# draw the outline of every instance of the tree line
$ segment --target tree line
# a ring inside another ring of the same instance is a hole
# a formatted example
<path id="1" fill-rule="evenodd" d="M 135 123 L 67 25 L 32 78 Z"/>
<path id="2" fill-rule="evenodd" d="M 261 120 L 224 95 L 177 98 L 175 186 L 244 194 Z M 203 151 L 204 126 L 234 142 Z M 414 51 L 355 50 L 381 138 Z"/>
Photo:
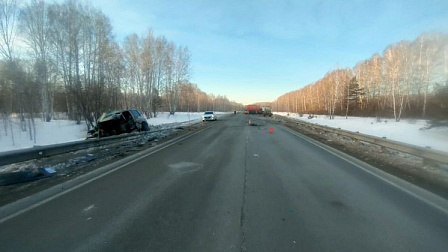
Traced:
<path id="1" fill-rule="evenodd" d="M 448 119 L 448 34 L 438 33 L 424 33 L 413 41 L 404 41 L 388 46 L 381 55 L 375 54 L 370 58 L 358 63 L 354 68 L 336 69 L 327 73 L 323 78 L 298 90 L 292 91 L 277 98 L 273 104 L 274 110 L 304 114 L 327 114 L 332 119 L 335 115 L 346 116 L 365 116 L 392 117 L 397 121 L 404 117 L 435 119 Z"/>
<path id="2" fill-rule="evenodd" d="M 43 121 L 51 122 L 54 112 L 66 112 L 70 120 L 75 120 L 79 123 L 84 120 L 91 127 L 95 121 L 103 112 L 114 109 L 136 108 L 145 113 L 147 117 L 155 117 L 161 111 L 169 111 L 172 115 L 177 111 L 202 111 L 210 109 L 226 111 L 243 106 L 230 101 L 224 96 L 203 93 L 197 86 L 189 81 L 191 70 L 190 59 L 191 55 L 187 47 L 178 46 L 163 36 L 157 36 L 150 30 L 143 36 L 129 34 L 121 45 L 114 37 L 110 20 L 99 10 L 75 0 L 67 0 L 61 3 L 48 3 L 42 0 L 30 0 L 25 3 L 15 0 L 0 0 L 0 113 L 5 123 L 13 113 L 21 116 L 25 129 L 27 117 L 30 130 L 35 118 L 42 117 Z"/>

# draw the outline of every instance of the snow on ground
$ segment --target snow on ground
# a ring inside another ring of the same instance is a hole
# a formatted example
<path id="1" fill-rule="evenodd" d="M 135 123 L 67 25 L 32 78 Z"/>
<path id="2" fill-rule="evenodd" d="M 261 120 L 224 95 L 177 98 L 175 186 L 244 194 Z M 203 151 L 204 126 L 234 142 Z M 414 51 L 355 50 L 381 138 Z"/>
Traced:
<path id="1" fill-rule="evenodd" d="M 194 112 L 188 113 L 179 112 L 172 115 L 168 113 L 161 113 L 157 115 L 157 117 L 150 118 L 148 121 L 150 125 L 157 125 L 173 123 L 179 123 L 200 121 L 203 114 L 204 113 L 198 113 Z"/>
<path id="2" fill-rule="evenodd" d="M 346 118 L 341 116 L 337 116 L 331 121 L 328 116 L 322 115 L 318 115 L 314 118 L 308 120 L 308 115 L 304 115 L 301 117 L 297 114 L 290 114 L 289 117 L 299 120 L 326 126 L 343 129 L 348 131 L 357 132 L 368 135 L 379 137 L 385 137 L 388 139 L 406 143 L 422 147 L 428 147 L 446 152 L 448 152 L 448 127 L 440 127 L 428 129 L 425 129 L 428 125 L 426 120 L 414 120 L 403 119 L 399 122 L 395 122 L 394 118 L 382 118 L 378 119 L 373 117 L 350 117 Z M 287 116 L 287 113 L 275 113 L 283 116 Z"/>
<path id="3" fill-rule="evenodd" d="M 396 122 L 392 119 L 385 119 L 350 117 L 347 119 L 337 116 L 334 120 L 330 120 L 327 116 L 318 115 L 317 118 L 309 119 L 307 114 L 301 117 L 297 114 L 290 114 L 291 117 L 296 119 L 351 131 L 379 137 L 385 137 L 389 139 L 424 147 L 428 146 L 435 149 L 448 152 L 448 127 L 441 127 L 424 130 L 427 125 L 426 120 L 408 120 L 404 119 L 400 122 Z M 36 120 L 36 143 L 30 139 L 29 132 L 25 132 L 21 131 L 18 123 L 13 123 L 14 137 L 14 145 L 8 124 L 8 133 L 6 136 L 4 126 L 2 121 L 0 121 L 0 152 L 33 147 L 35 145 L 46 145 L 81 140 L 86 138 L 87 128 L 85 124 L 77 125 L 72 121 L 64 120 L 53 120 L 50 122 L 43 122 L 40 120 Z M 193 123 L 201 120 L 202 113 L 177 113 L 173 116 L 168 113 L 160 113 L 157 117 L 148 119 L 149 124 L 154 126 L 158 125 L 174 123 Z M 286 116 L 286 113 L 278 113 L 278 114 Z"/>
<path id="4" fill-rule="evenodd" d="M 28 128 L 25 132 L 21 130 L 18 122 L 14 117 L 12 125 L 13 134 L 11 135 L 10 126 L 7 127 L 8 131 L 6 135 L 3 121 L 0 124 L 0 152 L 28 148 L 33 147 L 33 145 L 45 145 L 61 143 L 85 139 L 87 130 L 86 124 L 77 125 L 74 121 L 62 120 L 53 120 L 50 122 L 43 122 L 41 119 L 35 120 L 36 130 L 36 141 L 30 139 L 30 134 Z"/>
<path id="5" fill-rule="evenodd" d="M 53 120 L 50 122 L 44 122 L 39 119 L 35 120 L 36 128 L 36 143 L 34 140 L 30 140 L 30 135 L 28 130 L 24 132 L 20 128 L 17 118 L 12 118 L 13 123 L 12 124 L 13 134 L 11 134 L 9 125 L 7 125 L 7 134 L 5 134 L 5 129 L 3 121 L 0 121 L 0 152 L 15 150 L 19 149 L 30 148 L 34 146 L 55 144 L 81 140 L 85 139 L 87 131 L 87 125 L 84 123 L 77 125 L 74 121 L 64 120 Z M 148 123 L 153 126 L 174 123 L 192 123 L 200 121 L 203 113 L 183 113 L 179 112 L 174 115 L 170 115 L 169 113 L 159 113 L 157 117 L 148 119 Z M 219 112 L 216 114 L 225 114 Z"/>

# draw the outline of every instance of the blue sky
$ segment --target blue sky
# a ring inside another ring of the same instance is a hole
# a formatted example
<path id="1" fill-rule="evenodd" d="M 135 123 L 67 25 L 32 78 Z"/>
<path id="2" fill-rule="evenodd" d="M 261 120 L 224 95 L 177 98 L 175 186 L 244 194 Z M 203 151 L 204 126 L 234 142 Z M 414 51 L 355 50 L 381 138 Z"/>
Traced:
<path id="1" fill-rule="evenodd" d="M 156 36 L 163 35 L 179 46 L 187 46 L 191 54 L 192 74 L 190 80 L 207 93 L 225 95 L 231 100 L 246 104 L 265 101 L 273 101 L 279 96 L 319 80 L 328 72 L 337 68 L 353 67 L 358 62 L 369 58 L 376 53 L 381 53 L 388 45 L 404 40 L 412 40 L 422 33 L 431 31 L 448 32 L 448 0 L 399 0 L 377 0 L 373 1 L 347 0 L 308 1 L 302 0 L 289 1 L 259 0 L 140 0 L 136 1 L 116 0 L 92 0 L 92 4 L 110 18 L 116 38 L 120 41 L 132 32 L 143 36 L 150 28 Z"/>

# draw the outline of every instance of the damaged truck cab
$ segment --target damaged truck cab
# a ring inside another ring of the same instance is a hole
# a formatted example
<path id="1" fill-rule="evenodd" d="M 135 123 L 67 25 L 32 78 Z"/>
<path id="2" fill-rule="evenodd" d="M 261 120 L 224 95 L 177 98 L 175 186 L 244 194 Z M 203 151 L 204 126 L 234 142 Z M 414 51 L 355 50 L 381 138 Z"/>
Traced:
<path id="1" fill-rule="evenodd" d="M 93 138 L 104 137 L 137 131 L 149 131 L 149 126 L 145 116 L 136 109 L 128 109 L 130 110 L 111 111 L 104 113 L 98 118 L 96 126 L 93 130 L 88 131 L 87 138 Z"/>

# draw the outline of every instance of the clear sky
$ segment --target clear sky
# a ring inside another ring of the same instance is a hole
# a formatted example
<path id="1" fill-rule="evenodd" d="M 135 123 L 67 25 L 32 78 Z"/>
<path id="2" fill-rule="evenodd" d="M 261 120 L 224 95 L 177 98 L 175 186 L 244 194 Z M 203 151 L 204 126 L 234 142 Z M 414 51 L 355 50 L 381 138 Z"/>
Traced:
<path id="1" fill-rule="evenodd" d="M 404 40 L 412 40 L 422 33 L 430 31 L 448 32 L 448 0 L 375 0 L 371 1 L 351 0 L 324 0 L 320 1 L 306 0 L 117 0 L 91 0 L 92 4 L 110 18 L 117 40 L 122 41 L 124 37 L 132 33 L 136 33 L 143 36 L 150 28 L 156 36 L 164 35 L 178 46 L 186 46 L 190 49 L 192 72 L 190 81 L 197 84 L 200 89 L 208 93 L 225 95 L 231 100 L 246 104 L 265 101 L 273 101 L 281 95 L 317 81 L 328 72 L 337 68 L 354 67 L 357 62 L 370 58 L 375 53 L 381 53 L 388 45 Z"/>

